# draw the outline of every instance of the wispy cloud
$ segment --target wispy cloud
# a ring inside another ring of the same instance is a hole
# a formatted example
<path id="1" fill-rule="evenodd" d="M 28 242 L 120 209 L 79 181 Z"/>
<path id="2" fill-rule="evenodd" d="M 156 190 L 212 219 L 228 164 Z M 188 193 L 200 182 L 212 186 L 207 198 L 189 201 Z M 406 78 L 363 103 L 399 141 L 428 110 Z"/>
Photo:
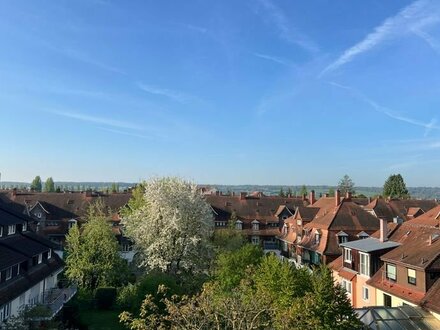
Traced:
<path id="1" fill-rule="evenodd" d="M 338 88 L 344 89 L 350 92 L 354 96 L 371 106 L 374 110 L 387 116 L 395 120 L 407 123 L 412 125 L 421 127 L 425 128 L 425 137 L 432 129 L 440 130 L 440 126 L 436 124 L 438 122 L 434 117 L 430 122 L 426 123 L 419 120 L 407 117 L 393 110 L 378 104 L 376 102 L 357 90 L 349 86 L 347 86 L 334 82 L 328 82 L 329 84 Z"/>
<path id="2" fill-rule="evenodd" d="M 269 0 L 258 0 L 258 2 L 265 10 L 267 14 L 266 18 L 274 25 L 277 30 L 280 37 L 281 38 L 289 43 L 297 45 L 311 53 L 315 53 L 319 51 L 319 47 L 306 35 L 300 32 L 292 26 L 288 19 L 282 10 L 271 1 Z"/>
<path id="3" fill-rule="evenodd" d="M 125 131 L 119 130 L 103 127 L 98 127 L 98 129 L 112 133 L 139 138 L 149 140 L 153 140 L 153 138 L 154 137 L 141 134 L 134 133 Z"/>
<path id="4" fill-rule="evenodd" d="M 208 29 L 204 27 L 200 26 L 198 26 L 191 24 L 183 24 L 181 25 L 188 29 L 199 33 L 206 34 L 208 31 Z"/>
<path id="5" fill-rule="evenodd" d="M 361 54 L 369 51 L 385 41 L 398 37 L 415 30 L 419 31 L 428 26 L 438 23 L 440 18 L 440 2 L 436 0 L 417 0 L 403 9 L 395 16 L 387 18 L 382 24 L 377 27 L 361 41 L 344 51 L 342 55 L 324 69 L 319 76 L 321 76 L 328 72 L 333 71 L 353 60 Z"/>
<path id="6" fill-rule="evenodd" d="M 60 52 L 73 59 L 92 65 L 104 70 L 120 74 L 127 74 L 122 69 L 109 65 L 103 62 L 93 58 L 85 53 L 77 50 L 71 49 L 56 49 Z"/>
<path id="7" fill-rule="evenodd" d="M 145 84 L 141 83 L 138 83 L 138 87 L 142 90 L 146 92 L 151 94 L 163 96 L 181 103 L 186 103 L 190 101 L 201 101 L 198 97 L 191 95 L 178 91 L 159 87 Z"/>
<path id="8" fill-rule="evenodd" d="M 124 121 L 116 120 L 111 118 L 94 116 L 82 113 L 74 112 L 67 112 L 63 111 L 49 110 L 48 112 L 52 113 L 52 114 L 89 123 L 104 125 L 116 128 L 137 130 L 140 131 L 144 129 L 142 126 L 132 123 Z"/>
<path id="9" fill-rule="evenodd" d="M 286 66 L 291 67 L 296 67 L 294 64 L 287 60 L 276 56 L 258 53 L 253 53 L 254 56 L 270 61 Z"/>
<path id="10" fill-rule="evenodd" d="M 438 54 L 440 54 L 440 43 L 429 34 L 426 32 L 422 30 L 418 29 L 413 29 L 413 32 L 423 40 Z"/>

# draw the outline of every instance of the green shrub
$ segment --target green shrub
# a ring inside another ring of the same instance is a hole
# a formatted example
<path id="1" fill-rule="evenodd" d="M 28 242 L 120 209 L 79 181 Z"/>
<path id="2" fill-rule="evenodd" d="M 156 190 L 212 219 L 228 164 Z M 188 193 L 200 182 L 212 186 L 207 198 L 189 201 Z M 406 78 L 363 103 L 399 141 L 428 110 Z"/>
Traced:
<path id="1" fill-rule="evenodd" d="M 96 289 L 95 298 L 98 309 L 109 309 L 114 305 L 116 298 L 116 288 L 112 287 L 102 287 Z"/>

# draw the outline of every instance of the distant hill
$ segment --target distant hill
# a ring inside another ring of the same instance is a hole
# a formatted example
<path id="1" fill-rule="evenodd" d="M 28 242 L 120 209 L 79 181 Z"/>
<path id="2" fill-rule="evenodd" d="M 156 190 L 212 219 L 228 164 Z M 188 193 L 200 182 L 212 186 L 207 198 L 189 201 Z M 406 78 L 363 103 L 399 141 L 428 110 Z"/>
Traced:
<path id="1" fill-rule="evenodd" d="M 55 186 L 65 190 L 74 191 L 84 191 L 89 189 L 101 191 L 107 189 L 111 189 L 112 185 L 115 184 L 118 186 L 120 191 L 126 190 L 127 188 L 132 187 L 136 185 L 136 183 L 120 182 L 74 182 L 60 181 L 56 181 Z M 0 189 L 11 189 L 13 188 L 26 189 L 30 187 L 30 183 L 24 182 L 1 181 L 0 184 Z M 44 186 L 44 180 L 43 182 L 43 188 Z"/>
<path id="2" fill-rule="evenodd" d="M 230 192 L 245 192 L 260 191 L 267 195 L 277 195 L 282 187 L 285 193 L 290 188 L 294 195 L 299 193 L 302 186 L 297 185 L 293 186 L 265 185 L 232 185 L 210 184 L 202 184 L 202 186 L 208 186 L 219 190 L 225 193 Z M 56 181 L 55 185 L 71 191 L 83 191 L 89 189 L 102 191 L 103 190 L 110 189 L 114 183 L 118 185 L 120 191 L 126 190 L 127 188 L 135 186 L 137 183 L 124 182 L 76 182 Z M 408 187 L 411 197 L 419 199 L 440 199 L 440 187 Z M 382 187 L 360 187 L 355 187 L 356 194 L 362 194 L 368 197 L 379 195 L 382 193 Z M 24 182 L 1 181 L 0 184 L 0 189 L 10 189 L 14 188 L 25 189 L 30 187 L 30 183 Z M 330 188 L 335 188 L 334 186 L 322 185 L 316 185 L 312 186 L 306 186 L 308 191 L 314 189 L 317 196 L 328 192 Z"/>
<path id="3" fill-rule="evenodd" d="M 260 191 L 267 195 L 278 195 L 282 186 L 285 193 L 290 188 L 294 195 L 299 195 L 302 186 L 290 186 L 268 185 L 224 185 L 208 184 L 207 186 L 215 188 L 225 193 L 229 192 L 233 192 L 237 193 L 242 191 L 245 192 Z M 440 199 L 440 187 L 408 187 L 408 191 L 412 198 L 421 199 Z M 382 194 L 382 187 L 355 187 L 355 191 L 357 195 L 362 194 L 368 197 L 375 196 Z M 335 188 L 334 186 L 320 185 L 318 186 L 306 186 L 308 191 L 314 190 L 317 196 L 328 192 L 330 188 Z"/>

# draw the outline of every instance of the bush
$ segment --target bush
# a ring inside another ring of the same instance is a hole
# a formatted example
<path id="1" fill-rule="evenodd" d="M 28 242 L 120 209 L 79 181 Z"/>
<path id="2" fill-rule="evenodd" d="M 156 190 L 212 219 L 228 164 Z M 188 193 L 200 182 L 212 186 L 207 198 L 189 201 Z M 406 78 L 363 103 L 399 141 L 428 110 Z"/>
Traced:
<path id="1" fill-rule="evenodd" d="M 120 309 L 133 311 L 132 310 L 137 306 L 134 306 L 137 300 L 138 290 L 138 285 L 134 284 L 129 283 L 129 284 L 119 289 L 116 301 L 117 305 Z"/>
<path id="2" fill-rule="evenodd" d="M 96 302 L 98 309 L 110 309 L 113 305 L 115 303 L 116 297 L 116 288 L 112 287 L 100 287 L 102 288 L 97 288 L 95 295 Z"/>

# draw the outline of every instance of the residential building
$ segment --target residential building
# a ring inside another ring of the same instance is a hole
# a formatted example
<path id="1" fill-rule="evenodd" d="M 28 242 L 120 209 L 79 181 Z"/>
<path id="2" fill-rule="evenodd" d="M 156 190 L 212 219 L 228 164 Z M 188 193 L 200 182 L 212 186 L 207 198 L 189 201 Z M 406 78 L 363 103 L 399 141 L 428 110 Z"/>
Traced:
<path id="1" fill-rule="evenodd" d="M 71 298 L 77 290 L 73 287 L 59 288 L 58 275 L 63 271 L 63 262 L 55 251 L 56 246 L 48 240 L 32 232 L 29 225 L 32 219 L 25 215 L 9 208 L 4 203 L 0 203 L 0 325 L 12 315 L 17 315 L 22 308 L 39 304 L 47 307 L 48 311 L 46 318 L 51 318 L 62 308 L 63 304 Z"/>
<path id="2" fill-rule="evenodd" d="M 284 221 L 289 217 L 293 215 L 296 207 L 308 205 L 307 199 L 289 196 L 285 197 L 275 196 L 267 196 L 260 192 L 256 192 L 249 194 L 243 192 L 238 195 L 233 193 L 225 195 L 217 191 L 215 193 L 205 195 L 206 200 L 211 206 L 213 211 L 216 231 L 224 228 L 232 226 L 246 235 L 253 244 L 260 244 L 266 249 L 274 249 L 278 248 L 278 242 L 277 237 L 280 233 L 280 229 L 284 227 Z M 236 218 L 235 223 L 230 223 L 231 218 Z"/>

